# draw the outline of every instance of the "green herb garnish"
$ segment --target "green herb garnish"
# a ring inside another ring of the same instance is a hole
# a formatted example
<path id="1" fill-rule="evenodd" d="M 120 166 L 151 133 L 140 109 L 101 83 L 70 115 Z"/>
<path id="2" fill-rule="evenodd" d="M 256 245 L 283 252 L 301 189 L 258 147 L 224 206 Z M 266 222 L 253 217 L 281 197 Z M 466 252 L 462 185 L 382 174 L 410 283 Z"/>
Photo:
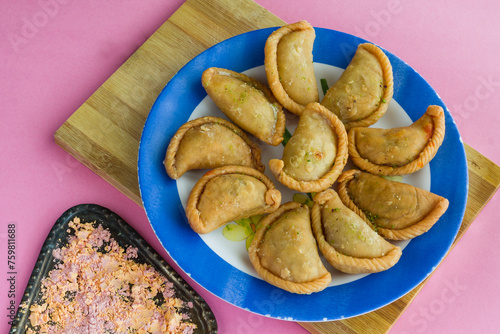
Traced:
<path id="1" fill-rule="evenodd" d="M 329 87 L 327 82 L 326 79 L 322 78 L 320 81 L 321 82 L 321 86 L 323 91 L 323 94 L 326 95 L 327 90 L 328 92 Z"/>
<path id="2" fill-rule="evenodd" d="M 286 128 L 285 127 L 284 137 L 283 135 L 284 139 L 282 142 L 282 145 L 285 146 L 286 146 L 286 145 L 288 141 L 292 136 L 288 129 Z"/>

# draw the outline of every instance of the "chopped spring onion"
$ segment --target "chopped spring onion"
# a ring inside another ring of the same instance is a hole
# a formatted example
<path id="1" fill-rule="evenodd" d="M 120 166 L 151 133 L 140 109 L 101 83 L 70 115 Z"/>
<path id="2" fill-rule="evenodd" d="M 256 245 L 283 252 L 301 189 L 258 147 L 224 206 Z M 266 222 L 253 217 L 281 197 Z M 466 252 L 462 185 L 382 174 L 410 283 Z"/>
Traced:
<path id="1" fill-rule="evenodd" d="M 288 129 L 286 127 L 285 129 L 284 136 L 284 140 L 282 141 L 282 145 L 284 146 L 286 145 L 288 141 L 292 136 Z"/>
<path id="2" fill-rule="evenodd" d="M 295 193 L 293 196 L 293 201 L 309 206 L 311 209 L 314 204 L 314 202 L 306 195 L 302 193 Z"/>
<path id="3" fill-rule="evenodd" d="M 322 89 L 324 95 L 326 95 L 327 90 L 328 92 L 329 87 L 327 82 L 326 79 L 323 78 L 320 80 Z"/>

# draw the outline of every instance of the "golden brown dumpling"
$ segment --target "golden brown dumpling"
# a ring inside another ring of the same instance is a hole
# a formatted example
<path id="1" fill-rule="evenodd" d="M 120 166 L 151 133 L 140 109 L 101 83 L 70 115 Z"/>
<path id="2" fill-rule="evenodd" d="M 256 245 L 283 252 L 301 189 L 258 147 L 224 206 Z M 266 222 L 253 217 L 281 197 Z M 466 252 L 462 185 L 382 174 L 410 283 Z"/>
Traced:
<path id="1" fill-rule="evenodd" d="M 342 272 L 357 274 L 358 273 L 373 273 L 389 269 L 397 263 L 402 253 L 400 248 L 388 242 L 374 231 L 365 221 L 344 205 L 335 191 L 330 188 L 315 195 L 314 199 L 315 203 L 311 212 L 312 226 L 320 251 L 331 265 Z"/>
<path id="2" fill-rule="evenodd" d="M 371 173 L 379 175 L 403 175 L 415 172 L 424 167 L 436 154 L 443 141 L 445 133 L 445 119 L 443 109 L 439 106 L 431 105 L 420 119 L 415 122 L 410 126 L 390 129 L 366 128 L 362 127 L 352 128 L 348 132 L 349 142 L 349 154 L 355 164 L 360 168 Z"/>
<path id="3" fill-rule="evenodd" d="M 320 258 L 311 228 L 309 207 L 295 202 L 290 202 L 283 205 L 277 210 L 263 218 L 249 248 L 249 254 L 251 262 L 260 277 L 271 284 L 293 293 L 308 294 L 326 289 L 331 280 L 331 275 L 324 266 Z"/>
<path id="4" fill-rule="evenodd" d="M 260 172 L 252 168 L 240 166 L 226 166 L 209 171 L 196 183 L 190 193 L 186 207 L 186 214 L 189 224 L 195 232 L 202 234 L 208 233 L 231 221 L 271 212 L 277 209 L 281 202 L 281 193 L 274 186 L 271 180 Z"/>
<path id="5" fill-rule="evenodd" d="M 280 28 L 272 33 L 267 40 L 265 46 L 265 70 L 270 88 L 276 98 L 286 109 L 295 114 L 300 115 L 307 104 L 314 102 L 319 102 L 319 96 L 316 78 L 314 72 L 312 51 L 315 37 L 315 32 L 313 27 L 306 21 L 301 21 L 296 23 L 287 25 Z"/>
<path id="6" fill-rule="evenodd" d="M 388 239 L 395 240 L 404 240 L 413 238 L 427 232 L 439 219 L 446 211 L 449 203 L 447 199 L 411 185 L 390 180 L 364 172 L 356 170 L 350 170 L 343 173 L 339 178 L 339 195 L 343 203 L 375 228 L 379 234 Z"/>
<path id="7" fill-rule="evenodd" d="M 304 110 L 294 133 L 285 146 L 282 160 L 274 159 L 270 160 L 269 165 L 271 171 L 280 182 L 289 188 L 303 192 L 318 192 L 330 187 L 341 173 L 346 163 L 348 155 L 347 150 L 347 135 L 344 126 L 336 116 L 318 103 L 310 103 Z"/>
<path id="8" fill-rule="evenodd" d="M 320 103 L 336 114 L 345 125 L 347 130 L 353 127 L 366 126 L 373 124 L 385 114 L 393 94 L 393 82 L 392 67 L 389 60 L 382 50 L 372 44 L 366 43 L 359 45 L 353 58 L 337 82 L 329 88 L 322 101 Z"/>
<path id="9" fill-rule="evenodd" d="M 190 121 L 181 126 L 174 135 L 169 144 L 164 162 L 165 167 L 168 174 L 172 179 L 177 179 L 183 175 L 187 170 L 197 169 L 214 168 L 231 165 L 248 166 L 256 169 L 260 171 L 264 171 L 264 167 L 261 162 L 261 149 L 249 139 L 243 131 L 229 121 L 216 117 L 207 116 Z"/>
<path id="10" fill-rule="evenodd" d="M 214 102 L 228 118 L 241 128 L 263 141 L 267 143 L 275 146 L 282 142 L 285 129 L 285 116 L 281 106 L 274 97 L 271 92 L 267 87 L 255 80 L 241 73 L 219 68 L 212 67 L 204 71 L 202 77 L 202 84 L 208 94 Z"/>

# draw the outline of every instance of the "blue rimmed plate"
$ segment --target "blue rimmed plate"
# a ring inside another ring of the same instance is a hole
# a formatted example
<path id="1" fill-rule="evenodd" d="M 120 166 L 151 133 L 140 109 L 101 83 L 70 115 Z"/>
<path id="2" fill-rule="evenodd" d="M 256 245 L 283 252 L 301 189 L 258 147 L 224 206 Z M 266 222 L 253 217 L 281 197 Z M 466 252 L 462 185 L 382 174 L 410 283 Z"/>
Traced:
<path id="1" fill-rule="evenodd" d="M 374 127 L 386 127 L 407 126 L 419 118 L 430 104 L 440 105 L 445 109 L 446 133 L 444 141 L 436 156 L 426 168 L 414 174 L 404 177 L 403 181 L 448 198 L 451 206 L 430 231 L 410 242 L 397 243 L 404 248 L 400 261 L 393 268 L 381 273 L 366 275 L 350 275 L 338 273 L 329 267 L 334 278 L 330 287 L 321 292 L 309 295 L 296 295 L 276 288 L 257 277 L 246 255 L 244 242 L 234 242 L 223 238 L 220 229 L 202 237 L 192 231 L 185 216 L 184 207 L 191 188 L 204 171 L 190 171 L 176 181 L 169 178 L 162 163 L 170 140 L 180 126 L 191 119 L 207 115 L 225 117 L 210 100 L 201 84 L 201 74 L 207 67 L 221 67 L 245 73 L 265 83 L 264 62 L 264 45 L 267 38 L 276 27 L 249 32 L 226 40 L 200 54 L 183 67 L 170 81 L 158 97 L 152 108 L 144 127 L 140 144 L 138 168 L 140 191 L 146 213 L 155 232 L 162 245 L 183 271 L 210 292 L 232 304 L 255 313 L 274 318 L 297 321 L 331 321 L 363 314 L 380 308 L 398 299 L 418 285 L 437 267 L 448 251 L 460 227 L 466 206 L 468 179 L 465 151 L 456 125 L 441 99 L 428 83 L 408 65 L 385 50 L 393 67 L 394 79 L 394 96 L 387 113 Z M 316 38 L 313 52 L 317 79 L 324 78 L 332 85 L 348 64 L 358 45 L 366 41 L 357 37 L 328 29 L 316 28 Z M 263 151 L 263 161 L 266 165 L 270 157 L 281 157 L 282 147 L 272 147 L 259 143 Z M 283 194 L 283 202 L 290 201 L 293 193 L 275 182 Z M 287 115 L 287 126 L 292 132 L 297 120 L 293 115 Z"/>

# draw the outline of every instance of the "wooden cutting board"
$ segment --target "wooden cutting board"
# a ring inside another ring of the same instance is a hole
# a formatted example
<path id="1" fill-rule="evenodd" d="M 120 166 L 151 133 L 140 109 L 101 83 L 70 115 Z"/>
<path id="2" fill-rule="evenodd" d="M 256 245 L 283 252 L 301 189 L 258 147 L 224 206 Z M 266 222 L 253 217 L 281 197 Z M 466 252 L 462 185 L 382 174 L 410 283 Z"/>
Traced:
<path id="1" fill-rule="evenodd" d="M 159 93 L 176 72 L 196 55 L 213 45 L 232 36 L 256 29 L 279 26 L 286 23 L 251 0 L 188 0 L 59 128 L 55 134 L 55 142 L 88 167 L 138 204 L 142 205 L 140 197 L 137 174 L 137 163 L 139 143 L 142 129 L 151 107 Z M 333 322 L 307 323 L 299 324 L 312 333 L 386 333 L 424 285 L 425 281 L 406 295 L 382 309 L 357 317 Z M 500 185 L 500 167 L 489 160 L 465 144 L 469 170 L 469 194 L 466 212 L 456 243 Z"/>

